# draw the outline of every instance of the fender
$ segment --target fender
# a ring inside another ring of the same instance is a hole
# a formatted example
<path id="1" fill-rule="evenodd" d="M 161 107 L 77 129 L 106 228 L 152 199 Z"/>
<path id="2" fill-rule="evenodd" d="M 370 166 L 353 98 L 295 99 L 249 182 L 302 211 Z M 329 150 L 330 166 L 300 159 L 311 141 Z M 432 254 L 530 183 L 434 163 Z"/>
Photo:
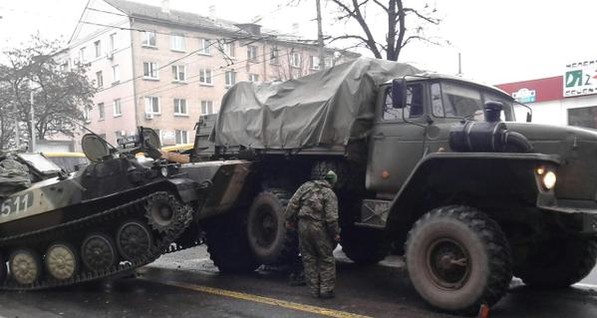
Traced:
<path id="1" fill-rule="evenodd" d="M 553 190 L 549 191 L 544 190 L 536 173 L 537 168 L 542 167 L 556 172 L 561 162 L 559 156 L 536 153 L 520 153 L 438 152 L 426 156 L 421 159 L 401 189 L 390 203 L 386 227 L 387 233 L 397 239 L 405 239 L 407 233 L 413 223 L 423 214 L 435 207 L 450 204 L 471 204 L 480 208 L 493 209 L 503 209 L 505 202 L 513 202 L 512 197 L 517 202 L 533 206 L 549 197 L 554 197 Z"/>
<path id="2" fill-rule="evenodd" d="M 170 179 L 167 179 L 167 183 L 174 188 L 180 198 L 184 203 L 189 203 L 195 201 L 197 201 L 200 197 L 199 191 L 205 190 L 209 188 L 209 186 L 204 184 L 201 185 L 197 182 L 191 179 L 187 178 L 174 178 Z"/>
<path id="3" fill-rule="evenodd" d="M 202 219 L 228 212 L 231 208 L 238 204 L 239 199 L 245 190 L 252 185 L 250 174 L 253 171 L 252 166 L 252 162 L 243 160 L 223 160 L 221 161 L 212 161 L 183 164 L 180 169 L 181 174 L 187 176 L 192 180 L 200 181 L 199 185 L 206 187 L 206 191 L 200 195 L 200 199 L 206 199 L 199 212 L 199 218 Z"/>

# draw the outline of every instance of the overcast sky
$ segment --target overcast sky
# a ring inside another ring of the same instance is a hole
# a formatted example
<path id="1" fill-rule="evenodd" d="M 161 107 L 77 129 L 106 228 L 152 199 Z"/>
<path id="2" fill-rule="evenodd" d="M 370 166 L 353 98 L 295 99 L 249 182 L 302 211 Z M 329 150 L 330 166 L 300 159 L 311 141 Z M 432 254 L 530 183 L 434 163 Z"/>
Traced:
<path id="1" fill-rule="evenodd" d="M 597 0 L 542 1 L 538 0 L 438 0 L 428 2 L 436 7 L 443 20 L 439 28 L 430 29 L 429 33 L 451 42 L 450 46 L 442 47 L 420 44 L 406 48 L 401 60 L 428 70 L 451 74 L 458 73 L 458 53 L 462 53 L 462 70 L 465 77 L 492 84 L 496 84 L 561 75 L 566 64 L 570 62 L 597 59 L 597 42 L 594 35 L 597 6 Z M 69 38 L 88 0 L 0 0 L 0 45 L 2 50 L 19 45 L 32 34 L 38 32 L 46 38 Z M 250 22 L 258 15 L 262 17 L 261 24 L 266 28 L 292 33 L 292 23 L 298 23 L 301 36 L 311 39 L 316 39 L 315 0 L 302 0 L 300 7 L 287 7 L 288 0 L 170 0 L 171 9 L 191 11 L 206 15 L 210 5 L 216 5 L 216 16 L 239 22 Z M 322 0 L 324 13 L 324 33 L 331 35 L 338 34 L 345 26 L 333 20 L 332 5 Z M 135 0 L 159 6 L 162 0 Z M 383 31 L 383 17 L 379 16 L 377 28 Z M 406 4 L 424 2 L 419 0 L 405 0 Z"/>

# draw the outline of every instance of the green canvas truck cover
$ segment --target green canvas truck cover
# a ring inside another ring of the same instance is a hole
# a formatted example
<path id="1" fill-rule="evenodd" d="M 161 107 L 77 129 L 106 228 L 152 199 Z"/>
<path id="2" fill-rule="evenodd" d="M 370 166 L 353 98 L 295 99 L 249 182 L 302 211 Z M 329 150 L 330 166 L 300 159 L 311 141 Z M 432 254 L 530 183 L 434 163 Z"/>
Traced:
<path id="1" fill-rule="evenodd" d="M 365 137 L 373 120 L 375 100 L 379 85 L 389 80 L 418 73 L 419 70 L 409 65 L 389 61 L 364 58 L 360 58 L 307 76 L 279 83 L 266 83 L 258 85 L 248 82 L 241 82 L 232 87 L 223 97 L 221 107 L 210 139 L 218 146 L 242 146 L 255 149 L 299 149 L 312 146 L 325 145 L 333 146 L 338 145 L 346 146 L 351 138 Z"/>

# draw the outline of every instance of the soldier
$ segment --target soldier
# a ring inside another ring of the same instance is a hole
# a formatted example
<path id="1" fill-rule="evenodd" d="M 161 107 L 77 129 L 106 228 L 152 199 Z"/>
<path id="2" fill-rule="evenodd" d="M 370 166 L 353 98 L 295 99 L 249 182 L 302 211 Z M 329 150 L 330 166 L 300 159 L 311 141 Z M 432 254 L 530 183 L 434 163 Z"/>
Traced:
<path id="1" fill-rule="evenodd" d="M 332 189 L 337 180 L 336 174 L 332 171 L 328 171 L 322 180 L 307 181 L 298 189 L 289 202 L 285 215 L 287 227 L 295 229 L 298 221 L 299 244 L 304 268 L 306 281 L 313 297 L 330 298 L 334 297 L 334 291 L 336 274 L 335 269 L 335 260 L 332 253 L 336 242 L 340 240 L 338 220 L 338 207 L 337 198 Z"/>

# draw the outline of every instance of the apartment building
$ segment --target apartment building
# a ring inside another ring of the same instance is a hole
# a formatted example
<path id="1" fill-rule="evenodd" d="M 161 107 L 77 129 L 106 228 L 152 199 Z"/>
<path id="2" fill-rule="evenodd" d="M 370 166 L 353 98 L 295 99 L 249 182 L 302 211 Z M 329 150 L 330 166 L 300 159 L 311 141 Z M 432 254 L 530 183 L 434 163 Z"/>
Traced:
<path id="1" fill-rule="evenodd" d="M 134 134 L 137 126 L 151 127 L 157 130 L 164 145 L 188 143 L 193 141 L 193 128 L 200 115 L 217 113 L 221 100 L 228 88 L 240 81 L 250 81 L 258 84 L 265 81 L 285 80 L 306 75 L 320 69 L 318 49 L 314 43 L 264 30 L 259 25 L 250 23 L 241 24 L 192 13 L 170 10 L 167 0 L 159 7 L 121 0 L 91 0 L 85 10 L 69 42 L 68 54 L 64 67 L 76 67 L 82 63 L 89 67 L 88 75 L 97 85 L 99 90 L 94 99 L 95 107 L 85 110 L 87 127 L 114 143 L 120 137 Z M 355 53 L 325 49 L 324 65 L 328 66 L 358 57 Z"/>

